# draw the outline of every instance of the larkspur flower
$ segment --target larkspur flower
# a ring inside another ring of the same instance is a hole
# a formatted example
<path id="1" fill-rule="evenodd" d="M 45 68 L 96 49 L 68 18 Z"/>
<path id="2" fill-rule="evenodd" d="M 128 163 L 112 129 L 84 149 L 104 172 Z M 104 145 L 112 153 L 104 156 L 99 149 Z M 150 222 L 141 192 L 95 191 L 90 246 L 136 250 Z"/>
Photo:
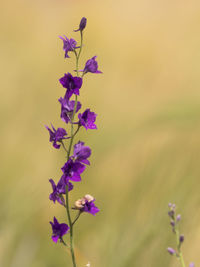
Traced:
<path id="1" fill-rule="evenodd" d="M 77 48 L 79 48 L 75 45 L 77 45 L 77 43 L 74 39 L 70 38 L 72 39 L 68 39 L 64 34 L 64 37 L 60 36 L 59 37 L 63 42 L 63 49 L 65 52 L 65 58 L 69 58 L 68 52 L 73 51 Z"/>
<path id="2" fill-rule="evenodd" d="M 59 193 L 56 185 L 54 181 L 52 180 L 54 179 L 50 179 L 49 182 L 51 183 L 53 191 L 49 196 L 49 199 L 53 201 L 55 203 L 56 201 L 60 203 L 62 205 L 64 205 L 65 204 L 63 196 Z"/>
<path id="3" fill-rule="evenodd" d="M 56 218 L 54 216 L 54 221 L 49 223 L 51 224 L 53 233 L 52 234 L 52 238 L 53 242 L 57 243 L 58 239 L 62 240 L 62 238 L 69 230 L 69 226 L 67 224 L 63 223 L 60 224 Z"/>
<path id="4" fill-rule="evenodd" d="M 83 17 L 80 22 L 79 27 L 76 31 L 75 29 L 74 32 L 81 31 L 81 32 L 85 29 L 87 21 L 88 20 L 84 17 Z"/>
<path id="5" fill-rule="evenodd" d="M 91 59 L 87 60 L 87 61 L 83 70 L 79 70 L 81 71 L 85 73 L 85 74 L 89 72 L 92 73 L 102 73 L 102 72 L 98 70 L 98 64 L 96 60 L 97 56 L 92 57 Z"/>
<path id="6" fill-rule="evenodd" d="M 70 183 L 68 179 L 65 179 L 65 177 L 63 174 L 59 181 L 57 185 L 57 192 L 60 194 L 66 194 L 66 184 L 68 187 L 68 192 L 72 190 L 73 188 L 73 184 L 71 182 Z"/>
<path id="7" fill-rule="evenodd" d="M 74 207 L 74 209 L 80 210 L 82 212 L 86 212 L 91 214 L 94 215 L 99 212 L 99 209 L 95 206 L 94 202 L 95 200 L 93 196 L 92 198 L 92 196 L 88 194 L 86 195 L 81 199 L 79 199 L 75 202 Z"/>
<path id="8" fill-rule="evenodd" d="M 82 114 L 80 112 L 78 115 L 79 121 L 79 125 L 85 127 L 86 131 L 88 129 L 97 129 L 97 126 L 93 123 L 96 121 L 96 117 L 97 115 L 93 112 L 90 111 L 90 109 L 86 109 Z"/>
<path id="9" fill-rule="evenodd" d="M 51 180 L 50 178 L 49 182 L 51 183 L 53 192 L 49 195 L 49 199 L 51 200 L 55 203 L 56 201 L 60 203 L 61 205 L 65 205 L 64 197 L 61 195 L 66 193 L 66 185 L 68 185 L 68 191 L 71 191 L 73 189 L 73 185 L 69 182 L 66 183 L 63 178 L 62 176 L 58 183 L 56 187 L 56 185 L 52 178 Z"/>
<path id="10" fill-rule="evenodd" d="M 69 123 L 67 122 L 71 121 L 74 109 L 75 103 L 75 101 L 74 100 L 70 101 L 67 96 L 66 94 L 63 99 L 62 96 L 59 100 L 59 101 L 61 104 L 61 117 L 64 122 Z M 78 112 L 79 111 L 81 107 L 81 104 L 78 100 L 77 103 L 76 112 Z"/>
<path id="11" fill-rule="evenodd" d="M 71 180 L 76 182 L 81 181 L 81 177 L 80 175 L 85 169 L 85 165 L 84 165 L 79 162 L 74 162 L 70 157 L 69 159 L 64 165 L 61 169 L 63 172 L 63 180 L 64 178 L 65 182 Z"/>
<path id="12" fill-rule="evenodd" d="M 58 142 L 62 142 L 63 139 L 67 139 L 67 134 L 66 130 L 62 128 L 58 128 L 57 130 L 54 128 L 52 124 L 51 123 L 52 129 L 52 130 L 47 126 L 45 126 L 48 131 L 49 131 L 50 137 L 49 141 L 53 143 L 54 148 L 58 149 L 60 148 L 60 144 L 56 143 Z"/>
<path id="13" fill-rule="evenodd" d="M 84 146 L 84 142 L 79 141 L 78 143 L 74 145 L 74 150 L 73 157 L 76 162 L 80 162 L 85 164 L 90 165 L 90 163 L 88 159 L 89 158 L 91 154 L 91 150 L 88 146 Z"/>
<path id="14" fill-rule="evenodd" d="M 67 89 L 66 96 L 69 100 L 70 98 L 73 94 L 78 95 L 79 95 L 79 89 L 81 88 L 82 84 L 82 78 L 78 77 L 74 77 L 69 73 L 65 73 L 63 77 L 59 79 L 59 80 L 63 87 Z"/>

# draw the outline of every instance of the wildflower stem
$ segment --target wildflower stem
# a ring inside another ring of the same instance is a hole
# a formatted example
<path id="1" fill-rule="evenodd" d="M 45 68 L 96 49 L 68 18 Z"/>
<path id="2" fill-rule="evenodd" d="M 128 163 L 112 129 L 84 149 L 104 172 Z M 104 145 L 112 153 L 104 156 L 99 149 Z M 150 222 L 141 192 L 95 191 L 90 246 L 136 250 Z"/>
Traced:
<path id="1" fill-rule="evenodd" d="M 81 214 L 81 212 L 80 210 L 73 222 L 72 225 L 74 225 L 76 221 L 77 221 Z"/>
<path id="2" fill-rule="evenodd" d="M 72 223 L 69 206 L 69 201 L 68 188 L 68 184 L 66 187 L 66 208 L 68 220 L 70 228 L 70 247 L 71 255 L 72 259 L 73 267 L 76 267 L 76 263 L 74 251 L 73 238 L 73 226 L 74 222 Z M 74 117 L 76 112 L 77 106 L 77 95 L 75 95 L 75 103 L 73 112 L 71 120 L 71 137 L 67 154 L 67 160 L 69 160 L 72 147 L 74 138 L 79 129 L 79 126 L 77 129 L 75 133 L 74 132 L 74 126 L 73 121 L 74 123 Z M 77 76 L 79 76 L 79 70 L 78 72 L 79 67 L 78 66 L 80 54 L 82 49 L 83 37 L 82 32 L 80 32 L 81 34 L 81 43 L 80 48 L 78 54 L 75 50 L 76 62 L 76 68 Z"/>
<path id="3" fill-rule="evenodd" d="M 181 265 L 183 267 L 185 267 L 185 265 L 183 257 L 181 250 L 180 236 L 179 231 L 177 225 L 175 229 L 176 236 L 176 240 L 178 253 L 179 261 L 180 259 Z"/>

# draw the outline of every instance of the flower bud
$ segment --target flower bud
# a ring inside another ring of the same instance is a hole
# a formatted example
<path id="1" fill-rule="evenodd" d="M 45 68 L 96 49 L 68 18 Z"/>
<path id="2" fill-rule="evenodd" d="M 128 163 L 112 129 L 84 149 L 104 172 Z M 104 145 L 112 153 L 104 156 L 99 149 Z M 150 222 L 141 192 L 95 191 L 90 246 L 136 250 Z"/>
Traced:
<path id="1" fill-rule="evenodd" d="M 179 239 L 180 243 L 183 243 L 184 241 L 184 235 L 180 235 Z"/>
<path id="2" fill-rule="evenodd" d="M 175 225 L 175 224 L 174 220 L 171 220 L 170 223 L 173 228 Z"/>
<path id="3" fill-rule="evenodd" d="M 177 222 L 181 220 L 181 215 L 179 213 L 176 218 L 176 220 Z"/>
<path id="4" fill-rule="evenodd" d="M 176 252 L 173 248 L 169 247 L 168 246 L 167 251 L 170 253 L 168 254 L 174 255 Z"/>
<path id="5" fill-rule="evenodd" d="M 82 32 L 86 26 L 87 20 L 85 17 L 83 17 L 80 22 L 79 27 L 77 30 L 73 30 L 76 32 L 78 31 Z"/>

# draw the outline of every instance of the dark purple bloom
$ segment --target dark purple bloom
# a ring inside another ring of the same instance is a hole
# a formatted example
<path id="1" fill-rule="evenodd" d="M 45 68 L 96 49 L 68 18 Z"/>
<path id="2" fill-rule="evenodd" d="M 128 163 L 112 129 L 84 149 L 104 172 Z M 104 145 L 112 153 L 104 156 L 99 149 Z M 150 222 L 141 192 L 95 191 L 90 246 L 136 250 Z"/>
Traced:
<path id="1" fill-rule="evenodd" d="M 60 36 L 58 37 L 63 40 L 63 49 L 65 52 L 65 58 L 69 58 L 68 52 L 73 51 L 77 48 L 79 47 L 76 47 L 77 43 L 74 39 L 70 38 L 72 39 L 68 39 L 64 34 L 64 37 Z"/>
<path id="2" fill-rule="evenodd" d="M 94 123 L 96 119 L 96 117 L 97 115 L 93 112 L 90 111 L 90 109 L 86 109 L 82 114 L 80 112 L 78 115 L 79 121 L 79 125 L 82 125 L 86 130 L 89 129 L 97 129 L 97 127 Z"/>
<path id="3" fill-rule="evenodd" d="M 168 254 L 174 255 L 176 252 L 173 248 L 169 247 L 168 246 L 167 251 L 170 253 Z"/>
<path id="4" fill-rule="evenodd" d="M 53 201 L 55 203 L 57 201 L 62 205 L 64 205 L 65 204 L 63 196 L 62 197 L 61 193 L 59 193 L 58 189 L 54 181 L 52 180 L 54 179 L 50 179 L 49 182 L 51 183 L 53 191 L 49 196 L 49 199 Z"/>
<path id="5" fill-rule="evenodd" d="M 74 209 L 77 209 L 81 211 L 82 212 L 86 212 L 91 214 L 94 215 L 100 211 L 95 205 L 94 202 L 95 201 L 94 197 L 91 197 L 93 196 L 86 194 L 88 195 L 86 195 L 81 199 L 80 199 L 75 202 Z"/>
<path id="6" fill-rule="evenodd" d="M 73 188 L 73 184 L 68 181 L 70 180 L 66 180 L 64 176 L 64 174 L 60 179 L 57 185 L 57 190 L 59 194 L 65 194 L 66 192 L 66 184 L 68 187 L 68 192 L 72 190 Z"/>
<path id="7" fill-rule="evenodd" d="M 54 148 L 58 149 L 60 148 L 60 144 L 57 144 L 57 142 L 62 142 L 63 139 L 67 139 L 66 134 L 67 136 L 67 131 L 66 133 L 65 129 L 61 128 L 59 128 L 56 130 L 53 126 L 52 124 L 51 124 L 53 131 L 47 126 L 45 126 L 48 131 L 49 131 L 50 137 L 49 141 L 52 142 L 53 142 L 53 144 Z"/>
<path id="8" fill-rule="evenodd" d="M 82 78 L 78 77 L 73 77 L 70 73 L 66 74 L 66 72 L 63 77 L 59 79 L 59 80 L 63 87 L 67 89 L 66 96 L 68 99 L 73 95 L 71 94 L 79 95 L 79 89 L 81 88 L 82 84 Z"/>
<path id="9" fill-rule="evenodd" d="M 86 158 L 90 157 L 91 153 L 91 149 L 87 146 L 84 146 L 84 142 L 79 141 L 78 143 L 74 145 L 74 150 L 73 157 L 76 162 L 79 162 L 90 165 L 90 163 L 88 159 Z"/>
<path id="10" fill-rule="evenodd" d="M 84 70 L 81 70 L 85 73 L 89 73 L 87 72 L 96 73 L 102 73 L 102 72 L 98 70 L 98 64 L 96 60 L 96 56 L 93 57 L 87 61 L 85 65 Z"/>
<path id="11" fill-rule="evenodd" d="M 67 97 L 66 94 L 64 98 L 61 97 L 59 100 L 59 101 L 61 104 L 61 117 L 64 122 L 69 123 L 67 122 L 71 121 L 74 109 L 75 103 L 75 101 L 74 100 L 70 101 Z M 78 100 L 77 104 L 76 111 L 77 112 L 79 111 L 81 107 L 81 103 Z"/>
<path id="12" fill-rule="evenodd" d="M 94 215 L 99 212 L 99 209 L 95 206 L 94 201 L 96 200 L 94 200 L 90 202 L 86 201 L 86 202 L 82 211 L 87 212 L 93 215 Z"/>
<path id="13" fill-rule="evenodd" d="M 63 172 L 63 178 L 65 181 L 65 182 L 69 180 L 77 182 L 82 180 L 80 175 L 85 169 L 85 165 L 84 165 L 79 162 L 72 162 L 74 161 L 70 158 L 61 169 Z"/>
<path id="14" fill-rule="evenodd" d="M 82 32 L 86 26 L 87 20 L 85 17 L 83 17 L 80 22 L 79 27 L 77 30 L 74 30 L 75 32 L 80 31 Z"/>
<path id="15" fill-rule="evenodd" d="M 51 183 L 53 191 L 49 196 L 49 199 L 53 201 L 55 203 L 57 200 L 61 205 L 65 205 L 65 202 L 63 196 L 61 195 L 66 193 L 66 185 L 68 185 L 68 191 L 71 191 L 73 188 L 73 186 L 68 180 L 67 183 L 64 181 L 63 176 L 62 176 L 57 185 L 57 187 L 55 183 L 52 178 L 51 180 L 50 178 L 49 182 Z"/>
<path id="16" fill-rule="evenodd" d="M 68 225 L 63 223 L 61 224 L 59 224 L 59 223 L 55 217 L 54 218 L 54 222 L 50 222 L 50 225 L 51 223 L 53 233 L 52 234 L 52 238 L 53 242 L 57 243 L 58 239 L 62 239 L 63 236 L 69 231 L 69 227 Z"/>

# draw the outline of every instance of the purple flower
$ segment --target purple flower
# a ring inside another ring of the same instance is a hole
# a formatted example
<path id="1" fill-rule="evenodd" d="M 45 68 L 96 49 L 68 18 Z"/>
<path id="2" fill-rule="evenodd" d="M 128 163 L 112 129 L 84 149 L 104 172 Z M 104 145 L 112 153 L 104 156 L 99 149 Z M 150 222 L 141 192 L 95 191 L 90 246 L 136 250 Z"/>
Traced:
<path id="1" fill-rule="evenodd" d="M 50 137 L 49 141 L 52 142 L 53 142 L 53 144 L 54 148 L 58 149 L 60 148 L 60 144 L 57 144 L 57 142 L 62 142 L 63 139 L 67 139 L 67 137 L 64 137 L 67 135 L 67 131 L 66 133 L 65 129 L 61 128 L 59 128 L 56 130 L 53 126 L 52 124 L 51 124 L 53 131 L 47 126 L 45 126 L 48 131 L 49 131 Z"/>
<path id="2" fill-rule="evenodd" d="M 79 125 L 82 125 L 86 130 L 89 129 L 97 129 L 97 127 L 94 123 L 96 119 L 96 117 L 97 115 L 93 112 L 90 111 L 90 109 L 86 109 L 82 114 L 80 112 L 78 115 L 79 121 Z"/>
<path id="3" fill-rule="evenodd" d="M 169 247 L 168 246 L 167 251 L 170 253 L 168 254 L 174 255 L 176 252 L 173 248 Z"/>
<path id="4" fill-rule="evenodd" d="M 66 185 L 68 185 L 68 191 L 71 191 L 73 189 L 73 185 L 68 181 L 66 184 L 63 178 L 62 176 L 58 183 L 56 187 L 56 185 L 52 178 L 51 180 L 50 178 L 49 182 L 51 183 L 53 191 L 49 196 L 49 199 L 53 201 L 55 203 L 57 200 L 61 205 L 65 205 L 65 202 L 63 196 L 61 195 L 66 193 Z"/>
<path id="5" fill-rule="evenodd" d="M 74 100 L 70 101 L 67 97 L 66 94 L 64 98 L 61 97 L 59 100 L 59 101 L 61 104 L 61 117 L 64 122 L 69 123 L 67 122 L 71 121 L 72 117 L 75 104 L 75 101 Z M 78 100 L 77 104 L 76 111 L 77 112 L 79 111 L 81 107 L 81 103 Z"/>
<path id="6" fill-rule="evenodd" d="M 74 32 L 81 31 L 82 32 L 86 26 L 87 20 L 85 17 L 83 17 L 80 22 L 79 27 L 79 29 L 73 31 L 76 31 Z"/>
<path id="7" fill-rule="evenodd" d="M 73 184 L 68 181 L 70 180 L 66 180 L 64 176 L 64 174 L 60 179 L 57 185 L 57 190 L 59 194 L 66 194 L 66 184 L 68 187 L 68 192 L 72 190 L 73 188 Z"/>
<path id="8" fill-rule="evenodd" d="M 82 212 L 86 212 L 91 214 L 94 215 L 100 211 L 95 205 L 94 203 L 95 199 L 90 195 L 89 194 L 85 195 L 82 199 L 77 200 L 74 205 L 74 209 L 80 210 Z"/>
<path id="9" fill-rule="evenodd" d="M 73 95 L 71 94 L 79 95 L 79 89 L 81 88 L 82 84 L 82 78 L 78 77 L 73 77 L 70 73 L 66 74 L 66 72 L 63 77 L 59 79 L 59 80 L 63 87 L 67 89 L 66 96 L 68 99 Z"/>
<path id="10" fill-rule="evenodd" d="M 80 70 L 83 71 L 85 74 L 89 72 L 94 73 L 102 73 L 102 72 L 98 70 L 98 64 L 96 60 L 96 57 L 98 56 L 95 56 L 93 57 L 87 61 L 85 65 L 84 70 Z"/>
<path id="11" fill-rule="evenodd" d="M 79 47 L 76 47 L 77 43 L 74 39 L 68 39 L 64 34 L 64 37 L 60 36 L 58 37 L 63 40 L 63 49 L 65 52 L 65 58 L 69 58 L 68 52 L 73 51 L 77 48 Z"/>
<path id="12" fill-rule="evenodd" d="M 79 162 L 90 165 L 90 163 L 88 159 L 87 161 L 88 156 L 89 158 L 91 154 L 91 150 L 88 146 L 84 146 L 84 142 L 79 141 L 78 143 L 74 145 L 74 150 L 73 157 L 76 162 Z"/>
<path id="13" fill-rule="evenodd" d="M 181 215 L 179 213 L 176 218 L 176 220 L 178 223 L 181 219 Z"/>
<path id="14" fill-rule="evenodd" d="M 194 263 L 190 263 L 189 266 L 190 267 L 195 267 L 195 264 Z"/>
<path id="15" fill-rule="evenodd" d="M 80 175 L 85 169 L 85 165 L 84 165 L 79 162 L 72 162 L 74 161 L 70 158 L 61 169 L 62 170 L 64 175 L 63 176 L 63 180 L 64 178 L 65 182 L 69 180 L 77 182 L 82 180 Z"/>
<path id="16" fill-rule="evenodd" d="M 55 203 L 57 201 L 62 205 L 64 205 L 65 204 L 63 196 L 59 193 L 58 189 L 54 181 L 52 180 L 54 179 L 50 179 L 49 182 L 51 183 L 53 191 L 49 196 L 50 201 L 51 200 Z"/>
<path id="17" fill-rule="evenodd" d="M 51 223 L 53 233 L 52 234 L 52 238 L 53 242 L 57 243 L 58 239 L 62 239 L 63 236 L 69 231 L 69 227 L 68 225 L 63 223 L 61 224 L 59 224 L 59 223 L 55 217 L 54 218 L 54 222 L 50 222 L 50 225 Z"/>

